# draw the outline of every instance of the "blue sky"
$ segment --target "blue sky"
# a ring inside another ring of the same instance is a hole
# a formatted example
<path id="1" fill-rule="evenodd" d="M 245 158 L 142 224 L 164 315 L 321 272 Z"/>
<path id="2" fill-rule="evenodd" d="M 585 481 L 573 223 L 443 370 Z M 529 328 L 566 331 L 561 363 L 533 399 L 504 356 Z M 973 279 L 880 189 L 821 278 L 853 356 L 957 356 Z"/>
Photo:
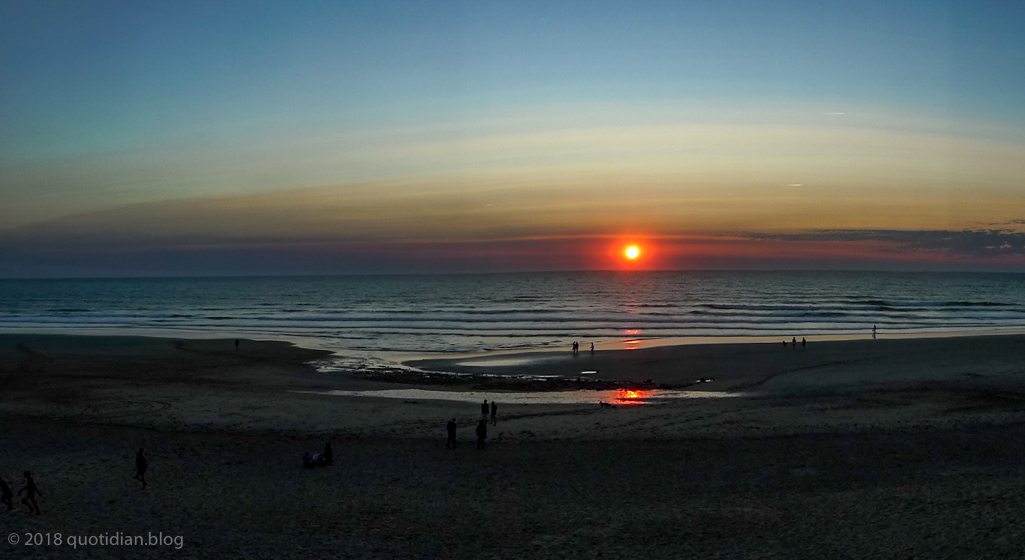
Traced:
<path id="1" fill-rule="evenodd" d="M 1020 2 L 928 2 L 483 2 L 270 3 L 259 2 L 4 2 L 2 20 L 4 153 L 9 158 L 131 147 L 143 143 L 185 141 L 202 136 L 325 126 L 372 126 L 378 123 L 514 106 L 602 101 L 642 102 L 654 99 L 760 98 L 811 99 L 914 107 L 966 116 L 1025 122 L 1021 91 L 1025 90 L 1025 64 L 1025 9 Z"/>
<path id="2" fill-rule="evenodd" d="M 945 157 L 925 135 L 1006 144 L 992 149 L 973 143 L 965 169 L 998 169 L 976 185 L 954 184 L 930 193 L 914 186 L 915 197 L 947 197 L 950 206 L 975 205 L 981 210 L 939 224 L 936 208 L 919 211 L 921 227 L 968 228 L 984 220 L 986 204 L 1005 207 L 1016 172 L 1014 147 L 1025 142 L 1025 4 L 1018 2 L 752 2 L 2 2 L 0 6 L 0 188 L 9 205 L 0 218 L 15 228 L 138 204 L 208 196 L 246 196 L 376 180 L 459 178 L 465 191 L 480 183 L 501 182 L 502 161 L 526 153 L 505 181 L 511 186 L 530 173 L 557 186 L 552 169 L 609 174 L 609 166 L 585 167 L 629 151 L 639 158 L 615 168 L 627 173 L 651 163 L 644 147 L 658 147 L 652 139 L 636 147 L 634 128 L 666 124 L 684 127 L 670 142 L 689 137 L 697 125 L 835 128 L 836 148 L 828 154 L 802 152 L 793 176 L 810 173 L 842 191 L 838 177 L 875 155 L 814 175 L 850 153 L 885 142 L 877 138 L 855 142 L 853 129 L 917 134 L 937 170 Z M 474 139 L 578 130 L 567 142 L 525 140 L 480 164 Z M 736 130 L 740 147 L 730 152 L 724 139 L 707 158 L 734 161 L 761 147 L 743 144 L 758 135 Z M 588 130 L 618 129 L 602 148 L 579 140 Z M 684 177 L 692 167 L 672 168 L 668 158 L 653 164 L 659 173 Z M 704 172 L 709 189 L 742 181 Z M 445 152 L 421 144 L 458 141 L 467 141 Z M 911 170 L 887 176 L 897 189 Z M 371 157 L 356 155 L 369 145 L 382 149 Z M 994 215 L 1001 223 L 1024 217 L 1020 215 Z M 689 142 L 687 154 L 706 149 Z M 880 168 L 901 167 L 898 159 Z M 710 217 L 702 232 L 715 229 Z"/>

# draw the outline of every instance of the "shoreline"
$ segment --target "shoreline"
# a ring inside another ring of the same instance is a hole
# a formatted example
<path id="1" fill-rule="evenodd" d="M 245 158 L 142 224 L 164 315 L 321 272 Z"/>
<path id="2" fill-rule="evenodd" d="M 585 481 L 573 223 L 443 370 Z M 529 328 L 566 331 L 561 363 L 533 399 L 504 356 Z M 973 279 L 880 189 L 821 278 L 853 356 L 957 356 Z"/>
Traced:
<path id="1" fill-rule="evenodd" d="M 238 331 L 226 337 L 224 330 L 137 328 L 139 327 L 85 329 L 65 328 L 6 328 L 0 329 L 0 336 L 19 336 L 130 337 L 196 340 L 219 340 L 242 338 L 253 341 L 285 342 L 307 350 L 328 352 L 342 358 L 355 358 L 370 359 L 402 365 L 410 362 L 507 355 L 556 353 L 569 351 L 569 345 L 527 348 L 484 350 L 477 352 L 428 352 L 361 350 L 334 347 L 323 343 L 318 338 L 293 335 L 269 336 L 265 333 Z M 762 344 L 780 343 L 789 337 L 773 336 L 689 336 L 596 342 L 596 350 L 633 350 L 668 346 Z M 884 330 L 880 331 L 878 340 L 904 340 L 1025 335 L 1025 328 L 1017 327 L 997 328 L 935 332 L 891 333 Z M 864 333 L 820 336 L 811 336 L 808 341 L 829 342 L 871 340 L 873 335 L 869 331 Z M 581 343 L 581 354 L 587 352 L 586 344 Z"/>
<path id="2" fill-rule="evenodd" d="M 434 388 L 459 391 L 478 390 L 524 392 L 631 389 L 648 389 L 729 392 L 768 386 L 773 391 L 788 384 L 769 383 L 774 377 L 824 375 L 840 367 L 849 369 L 861 361 L 882 359 L 905 348 L 915 352 L 919 362 L 902 364 L 918 370 L 933 368 L 929 363 L 955 360 L 975 364 L 984 363 L 990 355 L 999 355 L 1003 344 L 1025 344 L 1025 334 L 955 334 L 947 336 L 838 338 L 827 340 L 810 340 L 807 347 L 784 348 L 781 342 L 692 342 L 685 344 L 658 344 L 620 349 L 584 350 L 573 356 L 568 349 L 553 348 L 450 355 L 370 365 L 364 359 L 329 350 L 304 347 L 292 341 L 273 339 L 259 340 L 239 339 L 264 349 L 276 360 L 290 360 L 301 369 L 316 370 L 319 380 L 346 380 L 344 390 L 364 391 L 366 386 Z M 86 335 L 31 333 L 0 333 L 0 344 L 17 338 L 62 341 L 74 349 L 95 345 L 110 349 L 120 341 L 147 348 L 179 342 L 203 345 L 229 344 L 236 339 L 172 337 Z M 951 372 L 934 373 L 932 377 L 952 378 Z M 790 390 L 809 389 L 797 383 L 789 383 Z M 911 376 L 908 382 L 922 381 L 930 376 Z M 965 355 L 978 356 L 967 361 Z"/>

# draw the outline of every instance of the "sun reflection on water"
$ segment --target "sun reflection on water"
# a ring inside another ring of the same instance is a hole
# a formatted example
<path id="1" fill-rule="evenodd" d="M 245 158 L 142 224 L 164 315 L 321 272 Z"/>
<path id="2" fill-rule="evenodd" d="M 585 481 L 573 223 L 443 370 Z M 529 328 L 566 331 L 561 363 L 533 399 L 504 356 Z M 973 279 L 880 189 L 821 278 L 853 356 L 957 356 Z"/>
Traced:
<path id="1" fill-rule="evenodd" d="M 645 404 L 647 399 L 651 397 L 650 391 L 638 389 L 617 389 L 616 402 L 620 404 L 628 405 Z"/>

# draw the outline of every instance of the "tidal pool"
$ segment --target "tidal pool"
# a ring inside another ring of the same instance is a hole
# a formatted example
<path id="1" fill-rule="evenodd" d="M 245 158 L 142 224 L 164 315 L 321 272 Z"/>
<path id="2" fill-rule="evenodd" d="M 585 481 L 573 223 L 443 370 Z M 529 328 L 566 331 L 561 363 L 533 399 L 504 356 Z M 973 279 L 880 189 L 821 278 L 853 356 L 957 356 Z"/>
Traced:
<path id="1" fill-rule="evenodd" d="M 508 404 L 597 404 L 601 402 L 617 405 L 634 405 L 655 404 L 672 399 L 707 398 L 722 398 L 743 396 L 741 393 L 702 391 L 651 390 L 631 389 L 520 392 L 460 391 L 449 391 L 418 389 L 389 389 L 383 390 L 351 391 L 347 390 L 321 391 L 297 391 L 295 392 L 342 396 L 387 398 L 409 400 L 444 400 L 462 402 L 480 402 L 485 399 Z"/>

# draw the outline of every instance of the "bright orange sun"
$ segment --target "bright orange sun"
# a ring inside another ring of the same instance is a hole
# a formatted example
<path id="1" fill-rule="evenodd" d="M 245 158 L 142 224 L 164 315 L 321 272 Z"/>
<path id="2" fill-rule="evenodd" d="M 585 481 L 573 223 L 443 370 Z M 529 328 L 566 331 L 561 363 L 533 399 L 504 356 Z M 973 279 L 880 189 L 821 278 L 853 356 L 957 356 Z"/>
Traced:
<path id="1" fill-rule="evenodd" d="M 627 259 L 634 260 L 638 258 L 640 254 L 640 248 L 636 245 L 631 245 L 625 248 L 624 253 Z"/>

